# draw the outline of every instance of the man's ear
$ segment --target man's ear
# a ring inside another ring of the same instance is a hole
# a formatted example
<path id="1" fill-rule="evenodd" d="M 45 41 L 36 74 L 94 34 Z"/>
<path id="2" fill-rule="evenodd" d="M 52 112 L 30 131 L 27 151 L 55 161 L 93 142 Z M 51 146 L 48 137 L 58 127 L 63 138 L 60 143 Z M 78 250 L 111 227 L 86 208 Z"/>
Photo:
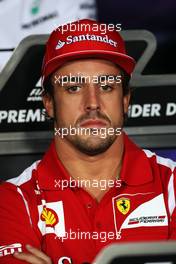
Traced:
<path id="1" fill-rule="evenodd" d="M 124 113 L 128 113 L 128 109 L 130 101 L 131 95 L 130 91 L 129 93 L 124 96 L 123 99 Z"/>
<path id="2" fill-rule="evenodd" d="M 50 94 L 46 93 L 45 92 L 42 96 L 43 103 L 47 113 L 49 117 L 54 118 L 54 105 L 53 98 Z"/>

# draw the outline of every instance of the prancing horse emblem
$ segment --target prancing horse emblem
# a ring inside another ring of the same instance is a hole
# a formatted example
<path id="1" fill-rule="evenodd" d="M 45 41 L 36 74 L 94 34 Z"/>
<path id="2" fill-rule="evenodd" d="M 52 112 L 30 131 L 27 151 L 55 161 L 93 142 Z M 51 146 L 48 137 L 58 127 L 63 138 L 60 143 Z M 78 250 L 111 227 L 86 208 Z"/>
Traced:
<path id="1" fill-rule="evenodd" d="M 121 198 L 117 200 L 116 203 L 118 209 L 121 213 L 125 215 L 126 214 L 129 212 L 130 208 L 130 199 L 125 198 Z"/>

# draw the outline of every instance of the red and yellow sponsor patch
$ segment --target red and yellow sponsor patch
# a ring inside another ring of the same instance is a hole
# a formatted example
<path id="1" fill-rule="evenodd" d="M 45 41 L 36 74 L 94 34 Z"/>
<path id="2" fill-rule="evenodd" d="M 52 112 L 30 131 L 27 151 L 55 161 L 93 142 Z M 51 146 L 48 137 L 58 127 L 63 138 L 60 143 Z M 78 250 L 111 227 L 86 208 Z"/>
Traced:
<path id="1" fill-rule="evenodd" d="M 44 208 L 41 214 L 41 220 L 44 221 L 45 221 L 47 227 L 54 227 L 59 221 L 58 217 L 56 213 L 53 209 L 48 208 Z"/>

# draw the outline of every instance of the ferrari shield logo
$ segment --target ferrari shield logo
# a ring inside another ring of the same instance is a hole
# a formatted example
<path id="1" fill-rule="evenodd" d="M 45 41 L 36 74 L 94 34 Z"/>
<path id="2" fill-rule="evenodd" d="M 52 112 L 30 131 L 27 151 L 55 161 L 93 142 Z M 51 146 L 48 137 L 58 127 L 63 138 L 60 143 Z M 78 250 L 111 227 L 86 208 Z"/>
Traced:
<path id="1" fill-rule="evenodd" d="M 121 198 L 116 201 L 116 205 L 118 209 L 121 213 L 125 215 L 126 214 L 129 212 L 130 208 L 130 199 L 125 198 Z"/>

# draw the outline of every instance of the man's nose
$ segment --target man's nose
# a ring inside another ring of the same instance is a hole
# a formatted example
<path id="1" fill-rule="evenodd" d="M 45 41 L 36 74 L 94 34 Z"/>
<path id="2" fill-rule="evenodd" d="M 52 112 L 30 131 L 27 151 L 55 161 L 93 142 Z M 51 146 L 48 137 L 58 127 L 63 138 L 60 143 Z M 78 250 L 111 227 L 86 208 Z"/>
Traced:
<path id="1" fill-rule="evenodd" d="M 100 110 L 100 95 L 99 95 L 97 87 L 91 86 L 87 88 L 85 99 L 85 111 L 88 112 L 92 110 Z"/>

